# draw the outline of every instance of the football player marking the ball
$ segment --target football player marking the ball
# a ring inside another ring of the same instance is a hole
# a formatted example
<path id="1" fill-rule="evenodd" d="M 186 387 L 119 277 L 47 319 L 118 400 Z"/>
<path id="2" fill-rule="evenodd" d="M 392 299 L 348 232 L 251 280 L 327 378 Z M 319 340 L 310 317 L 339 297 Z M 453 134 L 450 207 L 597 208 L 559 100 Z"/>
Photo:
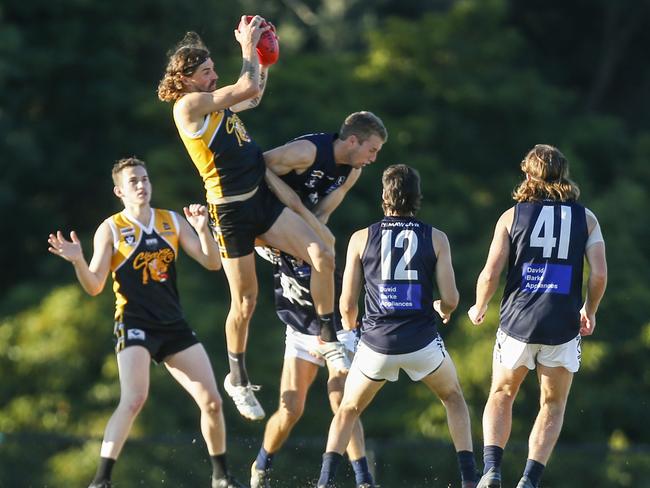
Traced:
<path id="1" fill-rule="evenodd" d="M 318 487 L 331 487 L 345 447 L 349 442 L 355 422 L 387 381 L 396 381 L 402 368 L 413 381 L 421 381 L 440 398 L 446 410 L 449 429 L 459 462 L 463 488 L 474 488 L 476 472 L 471 435 L 469 414 L 453 363 L 437 330 L 437 321 L 447 323 L 459 300 L 447 237 L 443 232 L 414 218 L 421 202 L 420 180 L 417 171 L 405 165 L 392 165 L 385 170 L 382 178 L 384 219 L 353 234 L 349 241 L 340 302 L 343 325 L 347 330 L 357 326 L 359 294 L 365 281 L 365 310 L 361 340 L 346 381 L 343 398 L 330 427 Z M 434 279 L 441 298 L 434 301 Z"/>
<path id="2" fill-rule="evenodd" d="M 164 363 L 169 372 L 193 398 L 201 410 L 201 429 L 213 464 L 212 488 L 238 488 L 242 486 L 227 473 L 225 453 L 226 449 L 225 426 L 220 397 L 210 362 L 205 350 L 185 320 L 177 292 L 175 263 L 180 245 L 186 253 L 207 269 L 218 270 L 221 266 L 218 248 L 209 231 L 206 206 L 195 204 L 183 208 L 187 221 L 172 211 L 151 208 L 150 202 L 152 191 L 145 164 L 133 157 L 118 161 L 113 168 L 114 192 L 124 205 L 124 210 L 103 221 L 95 233 L 93 254 L 90 264 L 85 260 L 80 242 L 73 230 L 68 241 L 60 231 L 49 236 L 49 251 L 72 263 L 79 281 L 86 292 L 94 296 L 103 290 L 109 271 L 112 272 L 116 297 L 115 328 L 117 362 L 120 380 L 120 400 L 106 427 L 100 453 L 100 463 L 90 488 L 107 488 L 111 486 L 111 473 L 135 419 L 146 401 L 149 388 L 149 366 L 152 359 Z"/>
<path id="3" fill-rule="evenodd" d="M 580 190 L 569 178 L 569 166 L 565 157 L 556 147 L 538 144 L 526 156 L 520 166 L 526 177 L 512 195 L 517 204 L 502 214 L 497 223 L 485 266 L 478 279 L 475 305 L 467 312 L 475 326 L 483 323 L 489 302 L 496 291 L 503 268 L 509 263 L 493 357 L 491 388 L 483 416 L 484 454 L 484 474 L 479 483 L 480 488 L 501 487 L 501 459 L 511 431 L 513 402 L 529 370 L 536 369 L 540 387 L 540 408 L 529 438 L 528 460 L 518 488 L 533 488 L 537 486 L 561 431 L 565 409 L 574 373 L 579 370 L 581 337 L 591 335 L 596 325 L 596 313 L 606 287 L 607 273 L 604 241 L 595 215 L 577 202 Z M 585 256 L 589 265 L 586 300 L 582 302 L 583 263 Z"/>
<path id="4" fill-rule="evenodd" d="M 306 208 L 311 210 L 317 219 L 315 229 L 326 235 L 330 233 L 325 226 L 331 214 L 341 203 L 348 192 L 358 180 L 363 168 L 375 161 L 378 154 L 388 137 L 386 129 L 380 118 L 368 111 L 361 111 L 350 114 L 346 117 L 338 133 L 314 133 L 301 136 L 284 145 L 265 152 L 264 157 L 268 168 L 281 178 L 299 197 Z M 329 337 L 327 342 L 320 342 L 314 351 L 326 357 L 341 353 L 331 347 L 334 338 Z M 326 242 L 334 253 L 333 240 Z"/>
<path id="5" fill-rule="evenodd" d="M 251 468 L 250 488 L 269 488 L 271 484 L 271 471 L 273 459 L 288 438 L 293 428 L 302 416 L 308 392 L 325 360 L 318 356 L 314 356 L 312 352 L 318 345 L 319 326 L 312 298 L 309 293 L 310 266 L 298 259 L 267 247 L 256 247 L 258 254 L 274 265 L 275 306 L 277 315 L 286 327 L 285 353 L 281 379 L 278 410 L 270 416 L 265 428 L 263 443 Z M 373 481 L 365 454 L 365 444 L 360 420 L 354 425 L 351 440 L 347 447 L 347 452 L 354 471 L 357 487 L 373 487 Z M 346 375 L 328 366 L 327 390 L 332 411 L 336 411 L 341 402 Z M 339 314 L 334 314 L 338 340 L 345 345 L 349 358 L 353 355 L 357 340 L 355 332 L 341 329 Z M 340 278 L 336 288 L 340 293 Z"/>
<path id="6" fill-rule="evenodd" d="M 234 35 L 242 47 L 243 69 L 235 84 L 217 88 L 217 76 L 208 50 L 195 33 L 189 33 L 170 54 L 165 74 L 159 85 L 158 93 L 160 100 L 174 102 L 173 114 L 180 136 L 204 182 L 213 229 L 221 250 L 223 267 L 228 280 L 231 296 L 231 305 L 226 321 L 226 335 L 230 372 L 224 382 L 224 387 L 244 417 L 255 420 L 263 418 L 265 413 L 256 398 L 245 367 L 245 353 L 249 324 L 255 307 L 258 290 L 253 250 L 256 239 L 306 261 L 312 266 L 311 291 L 321 325 L 322 337 L 326 342 L 336 338 L 332 321 L 334 302 L 334 257 L 322 239 L 302 217 L 282 204 L 268 186 L 276 188 L 279 178 L 266 169 L 262 152 L 250 137 L 236 112 L 254 107 L 259 103 L 266 84 L 268 69 L 260 66 L 256 47 L 261 36 L 269 34 L 272 27 L 257 15 L 249 20 L 244 16 Z M 336 369 L 347 370 L 343 354 L 331 359 Z M 344 345 L 331 341 L 331 349 L 342 350 Z"/>

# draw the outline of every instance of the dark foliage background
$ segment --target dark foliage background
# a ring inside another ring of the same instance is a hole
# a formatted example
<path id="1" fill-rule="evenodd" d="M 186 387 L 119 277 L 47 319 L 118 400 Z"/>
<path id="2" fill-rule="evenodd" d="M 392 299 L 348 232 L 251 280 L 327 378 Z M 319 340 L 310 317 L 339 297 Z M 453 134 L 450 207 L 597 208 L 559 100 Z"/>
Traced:
<path id="1" fill-rule="evenodd" d="M 270 148 L 304 132 L 336 130 L 347 113 L 366 108 L 382 117 L 390 132 L 389 142 L 330 221 L 342 255 L 349 233 L 379 218 L 380 173 L 387 164 L 405 162 L 420 169 L 425 197 L 421 218 L 444 230 L 450 238 L 461 297 L 460 309 L 443 333 L 458 369 L 472 414 L 477 454 L 481 446 L 480 418 L 489 386 L 491 348 L 497 321 L 496 302 L 484 327 L 472 329 L 464 313 L 472 303 L 475 279 L 482 266 L 496 218 L 511 204 L 510 192 L 520 179 L 518 163 L 534 143 L 554 143 L 568 156 L 585 204 L 598 215 L 607 241 L 610 279 L 595 335 L 584 342 L 583 366 L 575 381 L 560 444 L 545 476 L 545 487 L 648 486 L 650 424 L 645 422 L 650 394 L 649 243 L 650 69 L 645 61 L 650 40 L 650 2 L 593 0 L 436 0 L 432 1 L 242 0 L 229 2 L 61 0 L 57 2 L 4 0 L 0 6 L 0 218 L 5 227 L 0 284 L 0 487 L 85 486 L 94 470 L 103 428 L 119 396 L 117 372 L 111 345 L 112 296 L 109 289 L 95 300 L 82 294 L 70 266 L 46 253 L 48 232 L 75 229 L 83 239 L 88 259 L 95 226 L 120 207 L 111 192 L 110 169 L 114 160 L 132 154 L 147 160 L 154 185 L 154 205 L 178 210 L 190 201 L 202 201 L 202 186 L 176 135 L 169 106 L 156 100 L 156 87 L 165 65 L 165 52 L 188 30 L 198 30 L 210 47 L 222 83 L 234 82 L 240 70 L 240 50 L 231 33 L 242 13 L 260 13 L 278 25 L 282 52 L 260 107 L 241 116 L 262 148 Z M 381 486 L 443 486 L 459 484 L 442 405 L 420 386 L 404 380 L 387 386 L 363 418 Z M 195 406 L 163 370 L 153 365 L 151 394 L 114 473 L 119 486 L 204 486 L 209 471 Z M 229 300 L 225 278 L 183 258 L 179 261 L 181 294 L 188 317 L 207 347 L 219 379 L 226 373 L 223 325 Z M 273 313 L 270 268 L 260 261 L 261 296 L 250 336 L 249 367 L 253 380 L 265 386 L 260 396 L 268 412 L 276 405 L 283 346 L 283 327 Z M 276 464 L 283 486 L 304 486 L 317 472 L 330 417 L 321 377 L 315 385 L 304 417 Z M 516 404 L 511 446 L 506 455 L 506 477 L 514 483 L 523 465 L 527 435 L 537 408 L 537 388 L 532 374 Z M 242 480 L 260 444 L 264 425 L 244 423 L 226 401 L 231 463 Z"/>

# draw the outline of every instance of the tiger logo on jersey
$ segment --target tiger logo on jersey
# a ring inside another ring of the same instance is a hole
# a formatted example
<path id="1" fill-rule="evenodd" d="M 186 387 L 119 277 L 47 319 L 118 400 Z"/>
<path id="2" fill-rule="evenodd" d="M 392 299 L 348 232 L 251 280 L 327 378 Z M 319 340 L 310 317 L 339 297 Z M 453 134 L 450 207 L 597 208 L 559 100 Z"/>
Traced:
<path id="1" fill-rule="evenodd" d="M 251 139 L 242 121 L 236 114 L 233 114 L 227 118 L 226 123 L 226 130 L 228 134 L 232 134 L 234 132 L 238 142 L 239 146 L 243 145 L 242 141 L 245 142 L 250 143 Z"/>
<path id="2" fill-rule="evenodd" d="M 168 248 L 164 248 L 153 252 L 145 251 L 139 253 L 133 260 L 133 268 L 136 270 L 142 269 L 142 284 L 145 285 L 151 280 L 159 282 L 164 282 L 169 278 L 168 270 L 169 266 L 174 260 L 174 254 L 172 250 Z"/>

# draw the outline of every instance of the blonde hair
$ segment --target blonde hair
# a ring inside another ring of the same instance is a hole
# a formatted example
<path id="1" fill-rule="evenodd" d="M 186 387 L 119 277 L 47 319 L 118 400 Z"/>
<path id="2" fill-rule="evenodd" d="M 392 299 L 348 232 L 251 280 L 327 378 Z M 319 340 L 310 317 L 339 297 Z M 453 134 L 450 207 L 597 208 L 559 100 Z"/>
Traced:
<path id="1" fill-rule="evenodd" d="M 550 200 L 566 202 L 577 200 L 580 194 L 579 187 L 569 177 L 569 165 L 565 156 L 554 146 L 539 144 L 531 149 L 521 163 L 521 169 L 527 176 L 524 180 L 513 192 L 513 199 L 519 202 Z"/>
<path id="2" fill-rule="evenodd" d="M 173 102 L 182 97 L 185 93 L 183 82 L 183 77 L 191 76 L 197 69 L 202 64 L 210 57 L 210 52 L 204 44 L 199 35 L 195 32 L 187 32 L 182 40 L 177 44 L 175 48 L 167 53 L 168 61 L 163 78 L 160 80 L 158 88 L 158 96 L 161 101 L 168 102 Z"/>
<path id="3" fill-rule="evenodd" d="M 383 188 L 382 197 L 382 207 L 385 215 L 394 214 L 401 216 L 415 216 L 420 208 L 421 202 L 420 177 L 418 171 L 404 164 L 397 164 L 387 167 L 384 171 L 382 177 L 382 184 Z"/>
<path id="4" fill-rule="evenodd" d="M 128 158 L 123 158 L 117 161 L 114 165 L 112 169 L 112 176 L 113 182 L 115 186 L 120 186 L 121 182 L 120 177 L 121 173 L 125 168 L 130 167 L 143 167 L 146 171 L 146 163 L 134 157 L 130 157 Z"/>

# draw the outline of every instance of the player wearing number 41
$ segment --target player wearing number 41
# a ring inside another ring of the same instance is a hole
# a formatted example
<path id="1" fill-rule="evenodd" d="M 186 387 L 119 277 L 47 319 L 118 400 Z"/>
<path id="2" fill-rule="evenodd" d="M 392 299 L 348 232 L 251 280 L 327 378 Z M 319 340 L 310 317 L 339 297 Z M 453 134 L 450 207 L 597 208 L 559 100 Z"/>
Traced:
<path id="1" fill-rule="evenodd" d="M 148 394 L 151 359 L 164 363 L 170 373 L 193 398 L 201 410 L 201 429 L 210 454 L 213 470 L 211 488 L 239 488 L 244 487 L 230 476 L 226 468 L 225 426 L 220 397 L 210 362 L 205 350 L 185 320 L 177 292 L 175 264 L 179 247 L 207 269 L 217 270 L 221 267 L 218 248 L 209 231 L 207 210 L 203 205 L 193 204 L 183 210 L 187 221 L 172 211 L 150 208 L 152 189 L 144 162 L 132 157 L 119 160 L 113 167 L 114 192 L 124 205 L 124 210 L 104 220 L 95 233 L 93 255 L 89 265 L 85 260 L 80 243 L 75 233 L 71 232 L 71 241 L 65 239 L 60 231 L 49 236 L 49 251 L 73 264 L 79 282 L 90 295 L 98 295 L 104 287 L 108 274 L 112 272 L 116 302 L 114 334 L 120 384 L 120 401 L 106 427 L 97 472 L 89 488 L 110 488 L 112 467 L 119 456 L 134 421 L 144 404 Z"/>
<path id="2" fill-rule="evenodd" d="M 365 281 L 365 314 L 363 318 L 361 340 L 346 381 L 342 402 L 331 424 L 319 480 L 317 487 L 333 487 L 337 468 L 356 421 L 387 381 L 397 381 L 401 369 L 414 381 L 421 381 L 439 397 L 446 409 L 449 429 L 458 457 L 463 488 L 475 488 L 476 477 L 468 409 L 463 396 L 454 365 L 437 330 L 437 321 L 447 323 L 459 300 L 448 241 L 443 232 L 415 218 L 421 199 L 419 174 L 407 165 L 392 165 L 384 171 L 382 179 L 384 219 L 353 234 L 348 246 L 340 303 L 343 326 L 347 329 L 356 327 L 358 311 L 358 297 Z M 434 280 L 441 299 L 434 301 Z"/>
<path id="3" fill-rule="evenodd" d="M 518 488 L 536 488 L 561 431 L 566 405 L 574 373 L 579 371 L 581 336 L 592 335 L 596 324 L 596 312 L 606 287 L 607 273 L 604 242 L 596 216 L 577 202 L 580 190 L 569 178 L 569 166 L 565 157 L 556 147 L 537 144 L 520 163 L 526 179 L 515 189 L 513 196 L 517 204 L 505 212 L 498 220 L 485 267 L 478 278 L 476 303 L 469 311 L 470 320 L 477 326 L 483 322 L 489 301 L 497 289 L 500 275 L 507 261 L 508 269 L 493 357 L 492 385 L 483 416 L 484 448 L 484 474 L 478 486 L 482 488 L 501 487 L 500 467 L 503 451 L 510 435 L 513 403 L 521 384 L 529 371 L 536 368 L 540 386 L 540 408 L 529 438 L 528 460 Z M 585 256 L 589 265 L 586 299 L 582 304 L 583 264 Z"/>

